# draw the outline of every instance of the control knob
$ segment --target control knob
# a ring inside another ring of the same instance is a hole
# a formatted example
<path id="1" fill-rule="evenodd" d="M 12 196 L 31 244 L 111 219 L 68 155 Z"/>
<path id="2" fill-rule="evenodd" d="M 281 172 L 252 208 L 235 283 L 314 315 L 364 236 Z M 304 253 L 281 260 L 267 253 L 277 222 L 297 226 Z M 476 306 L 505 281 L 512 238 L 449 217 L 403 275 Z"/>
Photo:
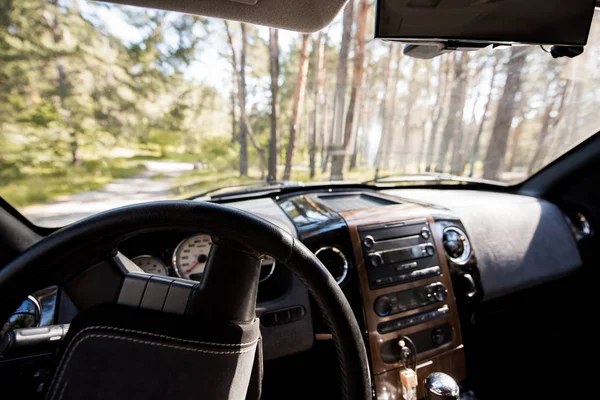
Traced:
<path id="1" fill-rule="evenodd" d="M 374 304 L 374 309 L 376 313 L 380 316 L 384 317 L 390 314 L 392 309 L 392 304 L 390 298 L 387 296 L 382 296 L 378 298 L 377 298 Z"/>
<path id="2" fill-rule="evenodd" d="M 364 247 L 371 249 L 375 243 L 375 241 L 373 237 L 369 235 L 363 239 L 363 243 Z"/>
<path id="3" fill-rule="evenodd" d="M 381 266 L 379 265 L 383 264 L 383 260 L 380 254 L 376 253 L 375 253 L 368 255 L 368 259 L 371 266 L 376 267 Z"/>

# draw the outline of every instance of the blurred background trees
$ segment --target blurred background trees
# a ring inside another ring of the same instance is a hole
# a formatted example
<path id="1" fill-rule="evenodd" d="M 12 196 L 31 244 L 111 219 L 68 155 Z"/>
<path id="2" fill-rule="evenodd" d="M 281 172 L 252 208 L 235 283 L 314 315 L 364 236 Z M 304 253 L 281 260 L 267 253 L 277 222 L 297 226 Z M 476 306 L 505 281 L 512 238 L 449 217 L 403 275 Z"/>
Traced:
<path id="1" fill-rule="evenodd" d="M 0 0 L 0 187 L 26 175 L 59 174 L 67 168 L 79 168 L 112 178 L 140 172 L 135 163 L 115 168 L 111 160 L 137 160 L 148 158 L 188 160 L 247 179 L 371 179 L 378 176 L 439 172 L 513 182 L 526 178 L 567 149 L 600 128 L 600 114 L 596 113 L 600 100 L 600 73 L 593 63 L 600 53 L 600 28 L 594 24 L 584 55 L 572 60 L 554 59 L 539 47 L 491 48 L 472 53 L 453 52 L 427 61 L 405 57 L 399 44 L 373 40 L 373 0 L 351 0 L 337 19 L 320 33 L 300 34 L 200 17 L 76 0 Z"/>

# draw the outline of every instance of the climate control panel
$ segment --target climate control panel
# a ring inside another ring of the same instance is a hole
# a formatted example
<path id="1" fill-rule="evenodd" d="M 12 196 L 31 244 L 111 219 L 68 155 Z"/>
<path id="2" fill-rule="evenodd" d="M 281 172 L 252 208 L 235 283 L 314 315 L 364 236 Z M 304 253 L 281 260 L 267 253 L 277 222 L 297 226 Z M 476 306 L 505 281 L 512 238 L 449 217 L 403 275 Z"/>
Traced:
<path id="1" fill-rule="evenodd" d="M 374 303 L 374 310 L 376 314 L 382 317 L 389 315 L 407 311 L 412 309 L 437 303 L 445 300 L 448 292 L 445 286 L 439 282 L 431 284 L 393 293 L 378 296 Z"/>

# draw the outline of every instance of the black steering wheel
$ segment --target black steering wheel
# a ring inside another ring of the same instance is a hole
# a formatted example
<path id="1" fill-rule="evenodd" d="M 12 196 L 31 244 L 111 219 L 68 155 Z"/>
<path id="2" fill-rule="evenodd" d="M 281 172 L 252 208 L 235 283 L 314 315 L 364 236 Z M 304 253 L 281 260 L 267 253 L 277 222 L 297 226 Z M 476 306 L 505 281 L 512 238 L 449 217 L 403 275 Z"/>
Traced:
<path id="1" fill-rule="evenodd" d="M 287 232 L 271 223 L 244 211 L 212 203 L 185 201 L 167 201 L 133 205 L 98 214 L 61 229 L 44 238 L 0 270 L 0 318 L 6 320 L 26 296 L 39 289 L 54 284 L 75 287 L 88 279 L 86 293 L 70 292 L 71 297 L 88 297 L 80 304 L 119 303 L 130 321 L 149 312 L 165 312 L 145 310 L 120 301 L 130 295 L 124 292 L 133 286 L 134 278 L 155 279 L 159 277 L 144 278 L 124 268 L 123 256 L 117 253 L 117 246 L 122 240 L 142 232 L 170 229 L 200 230 L 212 235 L 214 242 L 201 284 L 193 286 L 179 315 L 168 315 L 171 322 L 176 318 L 188 321 L 202 319 L 209 326 L 239 327 L 243 330 L 256 324 L 255 306 L 260 267 L 260 258 L 267 254 L 275 258 L 279 264 L 287 267 L 306 286 L 321 310 L 335 342 L 341 375 L 343 398 L 367 400 L 372 397 L 367 355 L 358 323 L 346 298 L 334 279 L 312 252 Z M 60 366 L 61 373 L 69 374 L 69 360 L 78 346 L 84 349 L 83 336 L 90 326 L 69 337 L 75 346 L 66 346 Z M 185 339 L 179 339 L 168 336 L 141 332 L 147 337 L 160 339 L 153 349 L 178 351 L 184 348 L 167 340 L 193 342 L 206 347 L 207 342 Z M 88 282 L 102 269 L 111 269 L 114 283 L 98 288 Z M 66 387 L 50 388 L 49 398 L 62 398 Z M 85 383 L 85 363 L 73 367 Z M 145 343 L 145 340 L 120 337 L 119 343 Z M 103 334 L 94 333 L 96 339 L 116 339 L 107 334 L 106 329 Z M 224 352 L 213 352 L 209 349 L 194 351 L 211 355 Z M 251 376 L 237 371 L 235 375 Z M 128 329 L 111 327 L 122 332 Z M 227 343 L 218 346 L 235 346 Z M 192 329 L 200 328 L 192 323 Z M 90 303 L 90 297 L 97 297 Z"/>

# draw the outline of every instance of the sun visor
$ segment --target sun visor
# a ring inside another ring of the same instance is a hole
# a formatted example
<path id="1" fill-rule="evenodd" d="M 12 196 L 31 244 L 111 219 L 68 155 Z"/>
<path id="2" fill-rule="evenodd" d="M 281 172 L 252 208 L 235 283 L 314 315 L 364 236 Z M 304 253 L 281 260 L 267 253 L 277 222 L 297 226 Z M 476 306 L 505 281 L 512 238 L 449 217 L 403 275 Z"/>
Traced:
<path id="1" fill-rule="evenodd" d="M 473 44 L 485 45 L 490 44 L 532 44 L 582 46 L 586 44 L 595 6 L 595 0 L 404 0 L 377 0 L 376 26 L 375 33 L 377 38 L 401 41 L 407 43 L 430 44 L 437 45 L 446 43 L 453 47 L 478 47 Z"/>

